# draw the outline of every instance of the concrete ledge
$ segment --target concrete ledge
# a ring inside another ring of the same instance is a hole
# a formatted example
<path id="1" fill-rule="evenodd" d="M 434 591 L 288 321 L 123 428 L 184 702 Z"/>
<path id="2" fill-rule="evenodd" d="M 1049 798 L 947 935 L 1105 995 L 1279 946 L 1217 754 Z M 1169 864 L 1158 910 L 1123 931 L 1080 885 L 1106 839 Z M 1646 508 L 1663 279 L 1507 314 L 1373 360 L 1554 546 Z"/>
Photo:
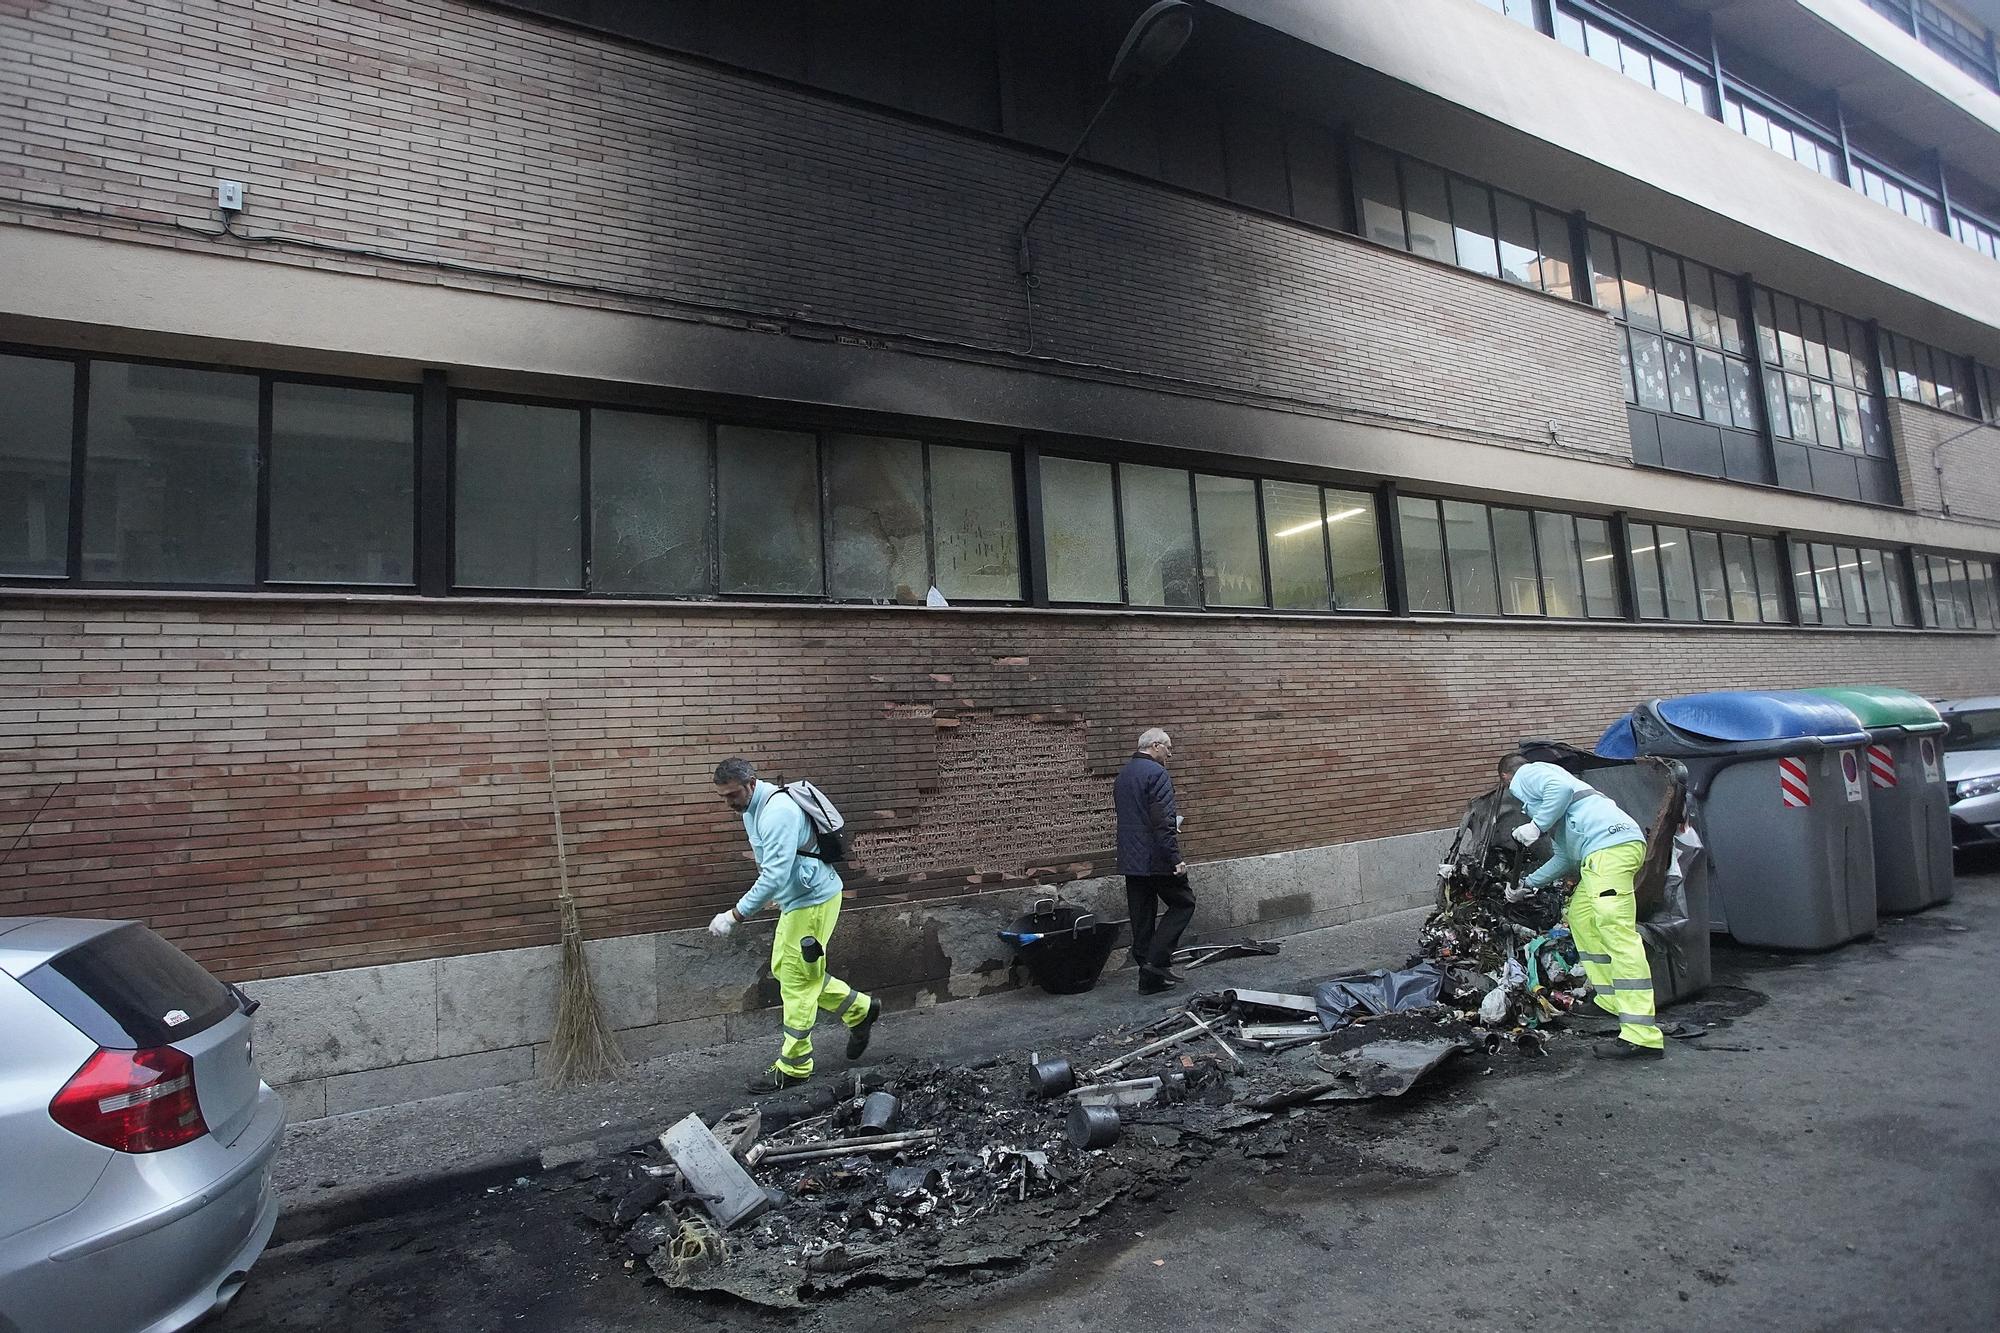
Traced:
<path id="1" fill-rule="evenodd" d="M 559 963 L 556 947 L 547 946 L 262 980 L 244 987 L 263 1003 L 257 1046 L 261 1071 L 283 1094 L 294 1122 L 545 1077 Z M 598 992 L 628 1057 L 637 1062 L 726 1042 L 775 1037 L 777 990 L 767 973 L 773 921 L 765 917 L 720 942 L 696 929 L 591 941 L 586 948 Z M 1190 871 L 1199 906 L 1187 942 L 1236 937 L 1271 938 L 1385 915 L 1429 903 L 1450 830 L 1437 831 L 1200 864 Z M 1000 928 L 1050 889 L 1012 889 L 925 903 L 849 904 L 831 949 L 836 973 L 896 1009 L 922 1008 L 1019 986 Z M 1115 919 L 1127 915 L 1121 878 L 1105 877 L 1062 885 L 1062 899 Z"/>

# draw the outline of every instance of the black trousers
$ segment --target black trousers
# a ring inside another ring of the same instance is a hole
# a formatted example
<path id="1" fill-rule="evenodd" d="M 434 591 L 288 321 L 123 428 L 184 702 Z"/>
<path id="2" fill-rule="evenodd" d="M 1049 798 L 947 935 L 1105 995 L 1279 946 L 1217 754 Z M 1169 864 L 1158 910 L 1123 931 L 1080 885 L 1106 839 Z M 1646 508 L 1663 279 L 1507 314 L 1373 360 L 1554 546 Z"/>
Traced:
<path id="1" fill-rule="evenodd" d="M 1128 875 L 1125 879 L 1134 957 L 1143 969 L 1166 970 L 1194 911 L 1195 900 L 1186 874 Z M 1165 909 L 1163 916 L 1158 912 L 1162 905 Z"/>

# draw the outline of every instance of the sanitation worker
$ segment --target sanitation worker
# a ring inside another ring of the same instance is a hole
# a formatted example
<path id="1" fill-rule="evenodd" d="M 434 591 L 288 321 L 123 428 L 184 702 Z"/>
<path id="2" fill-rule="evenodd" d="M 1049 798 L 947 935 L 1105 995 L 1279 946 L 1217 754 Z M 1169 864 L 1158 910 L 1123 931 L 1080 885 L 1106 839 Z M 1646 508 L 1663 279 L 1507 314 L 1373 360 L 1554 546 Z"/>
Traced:
<path id="1" fill-rule="evenodd" d="M 802 807 L 785 790 L 758 778 L 753 766 L 743 758 L 728 758 L 715 768 L 714 783 L 725 802 L 741 815 L 759 870 L 757 879 L 734 907 L 716 915 L 708 926 L 712 936 L 723 937 L 773 900 L 780 911 L 769 967 L 780 986 L 783 1010 L 781 1054 L 771 1067 L 747 1085 L 751 1093 L 773 1093 L 804 1082 L 814 1071 L 811 1031 L 821 1010 L 840 1018 L 849 1030 L 847 1053 L 851 1061 L 865 1053 L 882 1004 L 828 973 L 825 951 L 838 921 L 843 884 L 832 865 L 811 855 L 817 836 Z"/>
<path id="2" fill-rule="evenodd" d="M 1531 847 L 1546 833 L 1554 846 L 1553 856 L 1524 879 L 1524 887 L 1538 889 L 1569 875 L 1579 876 L 1564 916 L 1598 1005 L 1619 1021 L 1618 1041 L 1596 1047 L 1597 1056 L 1631 1059 L 1663 1059 L 1665 1042 L 1657 1023 L 1650 967 L 1637 926 L 1635 878 L 1646 857 L 1645 837 L 1639 825 L 1611 799 L 1558 766 L 1510 754 L 1500 760 L 1499 773 L 1529 819 L 1510 834 L 1522 847 Z"/>

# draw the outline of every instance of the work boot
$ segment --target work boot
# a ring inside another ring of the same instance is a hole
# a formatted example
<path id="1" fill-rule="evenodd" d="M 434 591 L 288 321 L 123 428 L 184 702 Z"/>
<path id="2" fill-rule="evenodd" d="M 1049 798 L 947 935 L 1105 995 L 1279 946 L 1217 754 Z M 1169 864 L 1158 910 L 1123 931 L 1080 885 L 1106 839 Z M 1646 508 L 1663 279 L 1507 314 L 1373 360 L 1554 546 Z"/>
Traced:
<path id="1" fill-rule="evenodd" d="M 773 1094 L 802 1084 L 808 1081 L 806 1077 L 789 1074 L 774 1065 L 746 1084 L 746 1090 L 753 1094 Z"/>
<path id="2" fill-rule="evenodd" d="M 1599 1044 L 1593 1050 L 1593 1056 L 1600 1058 L 1626 1060 L 1664 1060 L 1664 1048 L 1643 1047 L 1621 1039 L 1617 1041 Z"/>
<path id="3" fill-rule="evenodd" d="M 859 1059 L 866 1051 L 872 1036 L 872 1029 L 881 1015 L 882 1003 L 879 998 L 871 998 L 866 1013 L 849 1031 L 847 1054 L 850 1061 Z"/>

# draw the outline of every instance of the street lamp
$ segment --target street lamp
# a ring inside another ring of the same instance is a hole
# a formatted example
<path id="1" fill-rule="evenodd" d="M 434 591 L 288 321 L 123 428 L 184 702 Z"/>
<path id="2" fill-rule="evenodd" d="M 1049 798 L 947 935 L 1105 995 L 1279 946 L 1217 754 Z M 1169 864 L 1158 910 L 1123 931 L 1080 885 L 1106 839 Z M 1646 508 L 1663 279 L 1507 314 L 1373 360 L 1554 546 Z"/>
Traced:
<path id="1" fill-rule="evenodd" d="M 1022 224 L 1017 238 L 1018 272 L 1027 286 L 1032 288 L 1035 279 L 1029 235 L 1032 226 L 1100 120 L 1121 92 L 1145 84 L 1175 59 L 1192 33 L 1195 13 L 1187 0 L 1157 0 L 1135 20 L 1120 46 L 1108 76 L 1106 93 L 1076 142 Z M 1029 293 L 1030 343 L 1032 347 L 1032 297 Z"/>

